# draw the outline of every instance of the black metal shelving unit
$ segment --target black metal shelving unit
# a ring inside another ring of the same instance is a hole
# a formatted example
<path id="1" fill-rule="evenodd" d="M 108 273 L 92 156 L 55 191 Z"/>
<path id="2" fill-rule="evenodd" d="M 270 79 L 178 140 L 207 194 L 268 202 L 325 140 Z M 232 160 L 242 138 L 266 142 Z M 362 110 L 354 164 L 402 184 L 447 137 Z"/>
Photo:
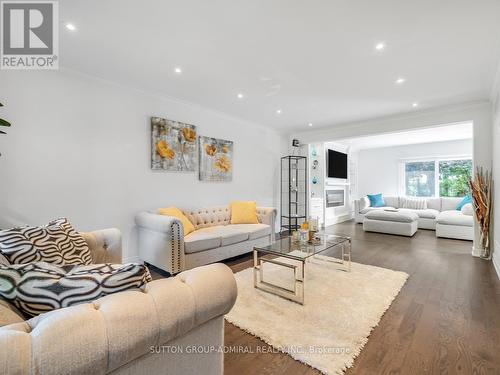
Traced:
<path id="1" fill-rule="evenodd" d="M 281 210 L 281 232 L 284 234 L 289 234 L 293 231 L 300 229 L 301 224 L 307 220 L 307 157 L 301 156 L 286 156 L 281 158 L 281 198 L 280 202 Z"/>

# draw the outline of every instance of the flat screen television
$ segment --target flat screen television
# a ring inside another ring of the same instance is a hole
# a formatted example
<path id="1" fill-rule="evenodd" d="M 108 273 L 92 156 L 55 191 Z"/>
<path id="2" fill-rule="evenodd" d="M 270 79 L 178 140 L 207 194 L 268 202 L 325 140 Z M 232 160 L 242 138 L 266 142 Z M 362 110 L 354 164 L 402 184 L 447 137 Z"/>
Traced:
<path id="1" fill-rule="evenodd" d="M 330 178 L 334 178 L 347 179 L 347 162 L 348 156 L 347 154 L 328 149 L 327 156 L 327 176 Z"/>

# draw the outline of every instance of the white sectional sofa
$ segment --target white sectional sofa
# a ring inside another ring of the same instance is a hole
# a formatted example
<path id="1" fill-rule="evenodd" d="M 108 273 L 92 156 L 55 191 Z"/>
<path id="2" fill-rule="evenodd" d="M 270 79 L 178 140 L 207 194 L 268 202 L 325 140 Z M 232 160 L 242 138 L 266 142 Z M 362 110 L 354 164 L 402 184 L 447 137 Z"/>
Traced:
<path id="1" fill-rule="evenodd" d="M 229 206 L 214 207 L 190 210 L 181 210 L 194 226 L 196 230 L 184 236 L 182 223 L 177 218 L 158 214 L 157 210 L 139 213 L 135 219 L 139 234 L 139 252 L 142 260 L 172 274 L 196 267 L 216 262 L 252 251 L 254 246 L 261 246 L 269 244 L 274 238 L 275 232 L 276 209 L 271 207 L 257 207 L 258 224 L 230 224 L 231 218 L 231 211 Z"/>
<path id="2" fill-rule="evenodd" d="M 473 226 L 474 220 L 471 208 L 461 211 L 455 209 L 463 198 L 425 198 L 427 208 L 423 209 L 414 209 L 404 208 L 404 201 L 405 197 L 383 196 L 387 207 L 370 207 L 370 202 L 368 198 L 364 197 L 355 201 L 355 221 L 358 223 L 363 223 L 368 212 L 375 210 L 397 209 L 401 212 L 407 211 L 416 213 L 418 217 L 418 229 L 427 229 L 436 231 L 436 236 L 450 238 L 468 240 L 473 240 L 474 234 Z M 370 223 L 369 228 L 374 228 L 373 223 Z"/>

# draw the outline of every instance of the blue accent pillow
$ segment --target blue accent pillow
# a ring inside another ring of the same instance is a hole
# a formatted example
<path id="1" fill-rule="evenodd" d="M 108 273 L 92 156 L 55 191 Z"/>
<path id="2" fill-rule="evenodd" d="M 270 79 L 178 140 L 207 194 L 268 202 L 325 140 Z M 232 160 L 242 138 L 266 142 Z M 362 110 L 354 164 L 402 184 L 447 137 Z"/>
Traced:
<path id="1" fill-rule="evenodd" d="M 370 202 L 370 207 L 382 207 L 386 206 L 386 204 L 383 197 L 381 193 L 380 194 L 368 195 L 367 196 Z"/>
<path id="2" fill-rule="evenodd" d="M 456 210 L 460 211 L 465 204 L 473 203 L 472 202 L 472 197 L 470 195 L 466 195 L 458 205 L 456 208 Z"/>

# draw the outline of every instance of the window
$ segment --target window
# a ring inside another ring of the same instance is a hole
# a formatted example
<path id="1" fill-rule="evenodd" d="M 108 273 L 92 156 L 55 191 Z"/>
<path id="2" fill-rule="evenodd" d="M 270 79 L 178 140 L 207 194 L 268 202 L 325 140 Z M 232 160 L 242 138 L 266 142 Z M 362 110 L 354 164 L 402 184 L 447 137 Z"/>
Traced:
<path id="1" fill-rule="evenodd" d="M 441 197 L 461 197 L 467 195 L 469 192 L 469 178 L 471 177 L 472 169 L 472 160 L 468 159 L 463 160 L 447 160 L 439 161 L 439 192 Z"/>
<path id="2" fill-rule="evenodd" d="M 435 162 L 431 161 L 432 162 L 409 162 L 405 163 L 405 178 L 406 194 L 407 196 L 426 197 L 430 197 L 435 196 Z"/>
<path id="3" fill-rule="evenodd" d="M 469 193 L 469 187 L 468 182 L 472 172 L 472 160 L 469 158 L 461 159 L 444 159 L 417 161 L 403 161 L 404 165 L 403 169 L 404 175 L 404 193 L 407 196 L 424 197 L 433 197 L 437 196 L 446 197 L 462 197 Z"/>

